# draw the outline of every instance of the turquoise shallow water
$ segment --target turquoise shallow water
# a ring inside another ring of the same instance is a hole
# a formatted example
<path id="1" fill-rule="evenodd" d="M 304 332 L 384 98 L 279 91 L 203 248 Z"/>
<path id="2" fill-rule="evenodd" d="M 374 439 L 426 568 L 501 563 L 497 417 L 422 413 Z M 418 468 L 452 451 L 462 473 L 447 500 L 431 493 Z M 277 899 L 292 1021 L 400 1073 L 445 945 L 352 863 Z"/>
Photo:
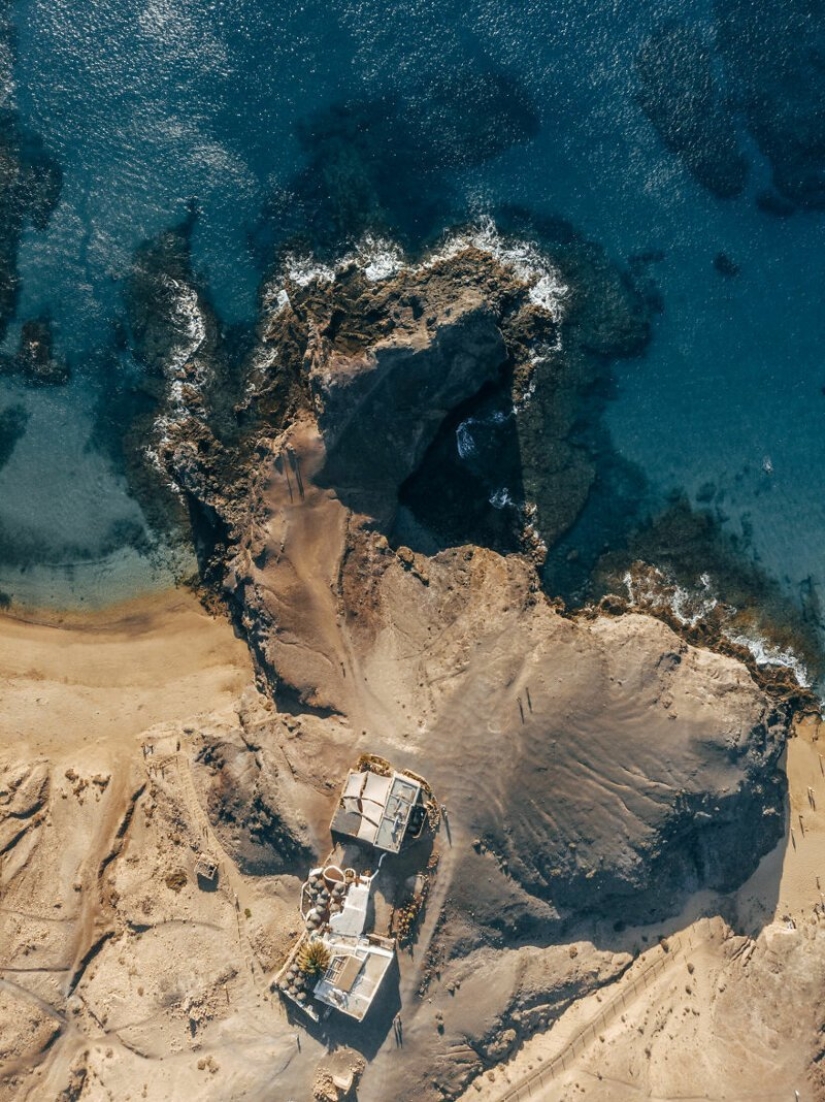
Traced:
<path id="1" fill-rule="evenodd" d="M 147 555 L 145 522 L 109 458 L 90 443 L 94 402 L 104 367 L 116 376 L 133 368 L 113 335 L 124 314 L 123 285 L 136 246 L 180 219 L 193 196 L 202 210 L 193 237 L 193 260 L 224 322 L 249 322 L 271 245 L 312 216 L 334 236 L 316 163 L 325 110 L 347 104 L 352 122 L 335 137 L 339 146 L 368 151 L 381 199 L 406 233 L 512 202 L 538 213 L 562 215 L 619 261 L 645 250 L 664 254 L 652 269 L 664 302 L 647 355 L 616 365 L 617 391 L 605 414 L 616 452 L 643 470 L 655 498 L 677 488 L 706 500 L 713 484 L 714 507 L 731 530 L 748 534 L 750 552 L 793 593 L 804 579 L 822 580 L 825 345 L 823 213 L 803 209 L 784 219 L 760 211 L 753 198 L 770 182 L 771 167 L 738 112 L 734 123 L 752 168 L 742 195 L 722 200 L 701 186 L 641 111 L 635 55 L 653 28 L 679 19 L 712 45 L 719 35 L 712 3 L 522 3 L 365 0 L 291 5 L 254 0 L 140 0 L 92 6 L 79 0 L 19 0 L 12 9 L 17 38 L 12 99 L 25 126 L 39 133 L 64 172 L 61 200 L 45 230 L 26 230 L 19 253 L 19 319 L 47 311 L 76 376 L 68 389 L 48 394 L 2 383 L 0 406 L 20 405 L 30 413 L 27 429 L 0 475 L 0 527 L 17 558 L 0 567 L 0 589 L 33 600 L 100 600 L 167 579 L 173 566 L 157 546 Z M 712 262 L 722 250 L 740 267 L 735 278 L 718 274 Z M 806 6 L 819 18 L 817 5 L 777 6 L 775 19 Z"/>

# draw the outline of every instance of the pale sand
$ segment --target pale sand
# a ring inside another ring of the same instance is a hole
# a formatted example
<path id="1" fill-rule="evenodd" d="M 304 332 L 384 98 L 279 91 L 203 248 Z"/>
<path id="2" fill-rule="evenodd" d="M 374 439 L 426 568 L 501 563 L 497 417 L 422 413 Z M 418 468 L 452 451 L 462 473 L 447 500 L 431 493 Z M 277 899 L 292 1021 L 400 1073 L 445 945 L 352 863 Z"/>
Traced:
<path id="1" fill-rule="evenodd" d="M 31 613 L 21 620 L 12 615 L 0 615 L 0 668 L 3 672 L 2 709 L 0 716 L 0 749 L 18 748 L 30 755 L 109 742 L 127 744 L 133 736 L 157 723 L 181 720 L 204 712 L 221 711 L 230 705 L 254 678 L 247 645 L 236 637 L 227 619 L 210 617 L 193 594 L 176 588 L 90 614 Z"/>
<path id="2" fill-rule="evenodd" d="M 274 1077 L 288 1084 L 297 1051 L 295 1035 L 256 958 L 284 952 L 276 937 L 294 938 L 294 887 L 283 896 L 271 879 L 241 876 L 208 823 L 190 776 L 194 732 L 237 728 L 242 699 L 255 683 L 249 652 L 226 619 L 209 616 L 191 593 L 176 589 L 90 615 L 0 617 L 0 667 L 4 672 L 0 729 L 0 811 L 0 867 L 0 1100 L 82 1098 L 91 1102 L 249 1097 Z M 200 891 L 193 871 L 197 855 L 204 850 L 220 861 L 220 880 L 216 891 Z M 307 1036 L 303 1045 L 305 1082 L 323 1055 L 324 1048 Z M 172 891 L 167 881 L 170 874 L 185 875 L 185 887 Z"/>
<path id="3" fill-rule="evenodd" d="M 461 1102 L 553 1102 L 584 1098 L 608 1102 L 636 1099 L 795 1100 L 810 1102 L 824 1098 L 821 1086 L 808 1079 L 813 1034 L 811 1018 L 820 999 L 825 960 L 825 878 L 825 768 L 820 720 L 809 718 L 799 723 L 785 755 L 790 801 L 789 830 L 735 897 L 739 937 L 721 917 L 694 918 L 703 908 L 712 915 L 716 901 L 707 892 L 693 899 L 683 915 L 654 927 L 628 931 L 628 937 L 647 946 L 622 979 L 575 1003 L 551 1028 L 527 1041 L 513 1058 L 479 1079 L 463 1094 Z M 657 943 L 660 934 L 667 934 L 667 952 Z"/>

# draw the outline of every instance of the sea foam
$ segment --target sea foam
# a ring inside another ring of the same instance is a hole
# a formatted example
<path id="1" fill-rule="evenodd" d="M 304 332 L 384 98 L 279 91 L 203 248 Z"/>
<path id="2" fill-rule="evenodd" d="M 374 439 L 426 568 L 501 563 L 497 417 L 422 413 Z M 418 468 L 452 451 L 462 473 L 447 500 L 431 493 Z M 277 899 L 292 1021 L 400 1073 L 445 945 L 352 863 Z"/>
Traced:
<path id="1" fill-rule="evenodd" d="M 568 289 L 558 270 L 533 242 L 523 239 L 502 237 L 492 218 L 485 217 L 469 228 L 449 235 L 417 265 L 407 262 L 399 244 L 387 238 L 365 235 L 356 246 L 331 263 L 322 262 L 308 254 L 289 253 L 284 259 L 279 280 L 274 282 L 263 295 L 265 305 L 278 311 L 287 305 L 288 297 L 284 284 L 291 283 L 304 288 L 314 281 L 324 285 L 333 282 L 339 272 L 355 263 L 369 281 L 378 282 L 417 266 L 428 268 L 454 257 L 471 248 L 485 253 L 509 270 L 528 287 L 528 301 L 558 322 L 562 320 Z"/>

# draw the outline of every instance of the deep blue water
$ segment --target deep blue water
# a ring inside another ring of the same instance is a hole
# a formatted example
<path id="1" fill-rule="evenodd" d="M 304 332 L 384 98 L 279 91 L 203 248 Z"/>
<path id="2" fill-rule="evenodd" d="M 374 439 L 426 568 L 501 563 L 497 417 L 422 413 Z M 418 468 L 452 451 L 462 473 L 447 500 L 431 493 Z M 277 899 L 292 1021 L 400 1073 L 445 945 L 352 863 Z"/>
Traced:
<path id="1" fill-rule="evenodd" d="M 18 256 L 22 284 L 17 319 L 48 311 L 76 377 L 68 389 L 46 393 L 2 383 L 0 407 L 17 403 L 32 413 L 25 433 L 0 473 L 0 528 L 15 535 L 19 562 L 0 566 L 0 589 L 30 600 L 102 600 L 169 579 L 164 555 L 111 554 L 112 533 L 142 525 L 140 512 L 108 458 L 89 444 L 97 373 L 108 356 L 128 370 L 128 352 L 112 350 L 112 325 L 123 316 L 123 282 L 139 243 L 181 219 L 192 196 L 201 209 L 193 240 L 194 262 L 224 322 L 251 321 L 268 248 L 289 228 L 298 208 L 324 199 L 299 174 L 314 163 L 312 137 L 331 104 L 349 104 L 357 125 L 339 141 L 359 143 L 357 120 L 384 113 L 376 156 L 391 166 L 384 192 L 400 189 L 399 217 L 423 223 L 487 211 L 507 202 L 568 219 L 619 262 L 640 251 L 662 250 L 654 273 L 665 304 L 648 355 L 616 364 L 618 389 L 605 414 L 616 451 L 642 468 L 656 495 L 683 488 L 693 499 L 708 482 L 721 492 L 728 527 L 751 532 L 751 553 L 793 592 L 804 578 L 822 581 L 825 346 L 825 213 L 800 208 L 787 218 L 764 213 L 753 198 L 770 183 L 771 167 L 739 113 L 733 119 L 751 170 L 742 195 L 721 200 L 699 184 L 641 111 L 635 56 L 652 29 L 677 18 L 713 45 L 719 28 L 712 3 L 555 0 L 541 3 L 350 0 L 287 4 L 274 0 L 122 0 L 106 4 L 77 0 L 20 0 L 12 7 L 17 36 L 12 98 L 24 126 L 39 133 L 64 172 L 61 200 L 45 230 L 26 229 Z M 503 112 L 490 131 L 461 129 L 491 72 L 495 91 L 487 113 Z M 713 257 L 723 251 L 736 261 L 740 274 L 728 279 L 713 269 Z M 404 177 L 423 150 L 433 161 L 422 180 Z M 778 26 L 801 5 L 779 3 L 771 9 Z M 511 114 L 500 102 L 509 95 L 518 106 Z"/>

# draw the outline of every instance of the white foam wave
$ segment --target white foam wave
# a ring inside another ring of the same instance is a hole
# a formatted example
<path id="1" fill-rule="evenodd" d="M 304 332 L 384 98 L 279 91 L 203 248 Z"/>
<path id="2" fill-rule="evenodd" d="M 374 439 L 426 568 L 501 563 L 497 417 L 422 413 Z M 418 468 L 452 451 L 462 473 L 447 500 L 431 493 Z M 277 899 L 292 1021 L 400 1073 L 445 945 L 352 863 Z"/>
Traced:
<path id="1" fill-rule="evenodd" d="M 526 502 L 522 508 L 524 520 L 523 529 L 523 542 L 537 559 L 543 562 L 546 558 L 548 551 L 547 545 L 540 533 L 537 526 L 538 514 L 538 508 L 535 502 Z"/>
<path id="2" fill-rule="evenodd" d="M 461 422 L 456 429 L 456 436 L 457 448 L 460 458 L 465 459 L 472 455 L 477 454 L 478 449 L 472 434 L 472 426 L 496 425 L 504 423 L 516 413 L 515 407 L 509 412 L 495 410 L 488 416 L 484 418 L 470 417 Z"/>
<path id="3" fill-rule="evenodd" d="M 198 304 L 198 295 L 194 288 L 165 275 L 161 282 L 173 292 L 172 317 L 176 330 L 183 338 L 182 344 L 173 351 L 165 367 L 168 377 L 179 378 L 182 370 L 199 350 L 206 339 L 206 322 Z"/>
<path id="4" fill-rule="evenodd" d="M 155 442 L 144 450 L 145 458 L 161 473 L 168 488 L 181 497 L 181 492 L 174 480 L 169 478 L 160 454 L 170 442 L 174 429 L 196 410 L 207 376 L 207 363 L 197 356 L 207 337 L 206 319 L 199 305 L 197 291 L 191 286 L 164 274 L 162 283 L 172 294 L 171 316 L 173 325 L 181 340 L 171 351 L 163 369 L 168 381 L 165 412 L 154 421 Z"/>
<path id="5" fill-rule="evenodd" d="M 369 281 L 376 282 L 389 278 L 398 273 L 404 266 L 403 252 L 398 244 L 388 240 L 367 235 L 356 249 L 356 259 L 364 274 Z"/>
<path id="6" fill-rule="evenodd" d="M 327 284 L 333 282 L 336 276 L 336 271 L 343 266 L 341 262 L 334 267 L 317 261 L 310 255 L 289 254 L 284 260 L 284 276 L 286 280 L 304 288 L 314 281 L 320 284 Z M 276 295 L 284 288 L 277 288 Z"/>
<path id="7" fill-rule="evenodd" d="M 456 438 L 457 448 L 460 458 L 465 459 L 477 453 L 477 448 L 472 436 L 471 429 L 471 425 L 475 423 L 474 418 L 469 418 L 459 424 L 456 430 Z"/>
<path id="8" fill-rule="evenodd" d="M 666 604 L 677 620 L 685 626 L 693 627 L 720 606 L 720 602 L 714 594 L 710 574 L 702 573 L 696 590 L 689 590 L 677 584 L 658 568 L 652 568 L 649 572 L 635 577 L 629 570 L 623 577 L 630 605 L 642 608 Z M 782 667 L 791 670 L 800 686 L 806 688 L 812 687 L 812 679 L 805 665 L 791 649 L 783 649 L 773 645 L 760 636 L 751 636 L 722 627 L 722 633 L 730 642 L 748 649 L 758 666 Z M 722 606 L 723 619 L 730 620 L 737 610 L 731 606 Z"/>
<path id="9" fill-rule="evenodd" d="M 726 636 L 732 643 L 745 647 L 749 650 L 758 666 L 773 667 L 783 667 L 791 670 L 800 686 L 808 689 L 812 684 L 812 679 L 805 665 L 792 650 L 775 647 L 760 637 L 725 632 Z"/>
<path id="10" fill-rule="evenodd" d="M 475 248 L 492 256 L 529 287 L 528 295 L 530 302 L 546 312 L 557 322 L 562 319 L 568 289 L 559 272 L 533 242 L 521 239 L 503 239 L 491 217 L 482 218 L 475 228 L 447 239 L 446 243 L 428 258 L 427 264 L 431 265 L 457 255 L 469 247 Z"/>
<path id="11" fill-rule="evenodd" d="M 548 314 L 557 322 L 562 320 L 568 289 L 559 272 L 534 243 L 526 240 L 503 238 L 491 218 L 485 217 L 469 230 L 449 236 L 444 243 L 424 260 L 422 266 L 428 269 L 471 248 L 488 254 L 509 270 L 528 287 L 528 297 L 531 303 Z M 323 284 L 332 283 L 338 272 L 355 263 L 369 281 L 376 282 L 413 267 L 405 262 L 402 248 L 396 242 L 368 234 L 351 250 L 332 263 L 324 263 L 307 254 L 288 254 L 284 260 L 281 279 L 304 288 L 314 281 Z M 284 285 L 279 283 L 270 287 L 263 297 L 266 305 L 273 303 L 279 308 Z"/>
<path id="12" fill-rule="evenodd" d="M 679 585 L 659 568 L 652 568 L 649 573 L 639 576 L 627 571 L 622 579 L 627 591 L 629 603 L 634 606 L 666 605 L 681 625 L 692 627 L 708 616 L 718 607 L 719 602 L 712 590 L 712 583 L 708 574 L 701 574 L 698 588 L 690 590 Z"/>
<path id="13" fill-rule="evenodd" d="M 489 499 L 489 504 L 499 511 L 507 506 L 514 504 L 507 487 L 502 487 L 494 492 Z"/>

